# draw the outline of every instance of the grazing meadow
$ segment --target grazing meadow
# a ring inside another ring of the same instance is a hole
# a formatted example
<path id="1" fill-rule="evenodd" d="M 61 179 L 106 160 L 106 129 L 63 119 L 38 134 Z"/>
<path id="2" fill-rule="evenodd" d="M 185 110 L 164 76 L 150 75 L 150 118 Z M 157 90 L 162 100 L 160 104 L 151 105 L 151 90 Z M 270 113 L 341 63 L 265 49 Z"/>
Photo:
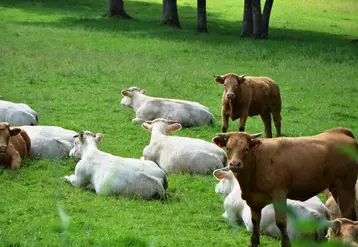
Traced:
<path id="1" fill-rule="evenodd" d="M 132 86 L 145 88 L 150 96 L 176 98 L 200 102 L 212 110 L 217 122 L 214 127 L 205 126 L 179 130 L 175 135 L 199 138 L 209 141 L 220 131 L 220 107 L 223 87 L 215 83 L 213 76 L 231 72 L 256 76 L 264 75 L 273 78 L 280 87 L 283 102 L 282 119 L 282 131 L 285 136 L 313 135 L 333 127 L 345 126 L 358 135 L 358 3 L 354 0 L 308 0 L 302 1 L 288 0 L 275 2 L 272 12 L 269 40 L 254 40 L 239 37 L 242 24 L 243 1 L 225 0 L 207 2 L 209 34 L 196 34 L 196 1 L 182 0 L 177 2 L 182 29 L 175 29 L 159 25 L 162 8 L 161 0 L 125 1 L 125 9 L 135 20 L 108 19 L 100 16 L 107 10 L 107 0 L 0 0 L 0 94 L 5 100 L 26 103 L 39 113 L 39 125 L 54 125 L 78 131 L 87 130 L 104 133 L 104 141 L 98 145 L 101 150 L 124 157 L 140 157 L 143 149 L 150 142 L 150 133 L 130 121 L 135 117 L 134 110 L 120 106 L 121 89 Z M 76 161 L 71 159 L 61 160 L 25 160 L 20 170 L 0 170 L 0 246 L 167 246 L 247 246 L 251 235 L 242 227 L 233 227 L 227 224 L 221 216 L 223 212 L 223 198 L 215 193 L 216 179 L 211 176 L 169 175 L 166 201 L 144 201 L 138 198 L 104 197 L 89 191 L 76 189 L 59 178 L 73 173 Z M 265 131 L 260 117 L 252 117 L 247 120 L 246 131 L 252 133 Z M 279 246 L 279 241 L 263 235 L 260 246 Z M 229 123 L 229 130 L 236 131 L 238 121 Z"/>

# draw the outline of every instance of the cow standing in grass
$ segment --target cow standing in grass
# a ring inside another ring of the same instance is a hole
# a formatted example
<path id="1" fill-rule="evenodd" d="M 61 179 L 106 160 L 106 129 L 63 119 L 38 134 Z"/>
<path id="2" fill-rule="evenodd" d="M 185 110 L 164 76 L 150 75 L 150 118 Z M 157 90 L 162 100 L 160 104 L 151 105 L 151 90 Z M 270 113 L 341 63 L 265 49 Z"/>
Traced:
<path id="1" fill-rule="evenodd" d="M 224 93 L 222 99 L 222 107 L 221 111 L 222 119 L 222 126 L 221 128 L 222 132 L 226 132 L 228 128 L 228 121 L 230 117 L 233 121 L 240 118 L 238 131 L 245 131 L 245 126 L 248 116 L 260 115 L 264 123 L 265 127 L 266 137 L 272 137 L 271 124 L 271 113 L 276 127 L 276 135 L 281 137 L 281 100 L 279 87 L 278 87 L 273 80 L 267 77 L 247 77 L 244 75 L 238 75 L 233 73 L 229 73 L 222 76 L 216 76 L 216 83 L 224 85 Z"/>
<path id="2" fill-rule="evenodd" d="M 242 197 L 250 207 L 253 227 L 250 247 L 257 247 L 260 243 L 260 224 L 262 208 L 273 201 L 275 208 L 276 223 L 281 232 L 281 247 L 291 246 L 286 227 L 286 216 L 282 209 L 286 207 L 287 198 L 304 201 L 328 188 L 337 202 L 343 217 L 355 220 L 355 186 L 357 178 L 358 168 L 355 162 L 339 149 L 347 147 L 357 150 L 357 144 L 353 138 L 353 134 L 347 129 L 339 128 L 335 130 L 327 131 L 315 136 L 290 138 L 256 139 L 260 134 L 251 135 L 247 133 L 235 132 L 217 135 L 213 140 L 218 146 L 228 148 L 228 166 L 237 179 L 242 190 Z"/>
<path id="3" fill-rule="evenodd" d="M 18 128 L 13 128 L 11 129 L 9 124 L 5 122 L 1 122 L 0 125 L 0 167 L 6 168 L 10 168 L 15 169 L 20 168 L 23 158 L 27 155 L 30 150 L 31 142 L 29 137 L 25 131 Z"/>

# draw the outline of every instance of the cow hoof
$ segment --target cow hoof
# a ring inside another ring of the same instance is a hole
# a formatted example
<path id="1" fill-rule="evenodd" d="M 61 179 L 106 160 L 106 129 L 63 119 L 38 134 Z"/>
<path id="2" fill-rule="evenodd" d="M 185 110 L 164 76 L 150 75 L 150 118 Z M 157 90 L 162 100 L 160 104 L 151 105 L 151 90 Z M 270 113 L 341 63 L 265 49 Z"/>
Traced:
<path id="1" fill-rule="evenodd" d="M 252 243 L 247 246 L 249 247 L 259 247 L 260 245 L 261 244 Z"/>

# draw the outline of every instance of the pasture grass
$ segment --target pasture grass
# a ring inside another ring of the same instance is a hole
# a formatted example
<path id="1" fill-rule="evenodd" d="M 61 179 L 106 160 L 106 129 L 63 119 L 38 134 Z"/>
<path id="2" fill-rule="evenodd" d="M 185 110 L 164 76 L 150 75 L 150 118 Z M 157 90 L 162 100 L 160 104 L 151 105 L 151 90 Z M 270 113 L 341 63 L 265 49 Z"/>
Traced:
<path id="1" fill-rule="evenodd" d="M 108 1 L 84 0 L 0 0 L 0 94 L 5 100 L 27 103 L 38 112 L 41 125 L 55 125 L 78 131 L 83 129 L 106 134 L 99 149 L 125 157 L 140 157 L 143 149 L 149 142 L 151 134 L 131 122 L 135 112 L 120 105 L 120 90 L 126 87 L 135 86 L 146 88 L 148 95 L 184 99 L 200 102 L 211 109 L 217 120 L 216 127 L 205 126 L 182 130 L 175 135 L 200 138 L 210 141 L 220 130 L 220 110 L 222 87 L 214 82 L 213 75 L 231 72 L 268 76 L 274 79 L 280 87 L 283 101 L 282 122 L 283 133 L 287 136 L 312 135 L 337 126 L 349 127 L 358 135 L 358 45 L 351 41 L 358 38 L 358 3 L 354 0 L 310 0 L 300 1 L 288 0 L 275 2 L 271 20 L 270 39 L 266 41 L 239 38 L 243 1 L 224 0 L 207 2 L 209 34 L 196 34 L 196 1 L 182 0 L 178 2 L 182 30 L 160 26 L 161 0 L 125 1 L 126 10 L 135 20 L 108 19 L 100 17 L 106 10 Z M 247 246 L 250 234 L 242 227 L 231 227 L 220 216 L 223 212 L 223 199 L 214 192 L 216 180 L 211 176 L 168 175 L 168 199 L 164 201 L 143 201 L 137 198 L 105 197 L 86 191 L 73 188 L 60 180 L 61 176 L 73 173 L 75 160 L 27 160 L 19 171 L 0 170 L 0 246 L 234 246 Z M 262 132 L 264 127 L 258 116 L 248 119 L 246 128 L 247 132 Z M 279 246 L 279 241 L 263 235 L 260 246 Z M 237 123 L 230 122 L 229 130 L 235 131 Z"/>

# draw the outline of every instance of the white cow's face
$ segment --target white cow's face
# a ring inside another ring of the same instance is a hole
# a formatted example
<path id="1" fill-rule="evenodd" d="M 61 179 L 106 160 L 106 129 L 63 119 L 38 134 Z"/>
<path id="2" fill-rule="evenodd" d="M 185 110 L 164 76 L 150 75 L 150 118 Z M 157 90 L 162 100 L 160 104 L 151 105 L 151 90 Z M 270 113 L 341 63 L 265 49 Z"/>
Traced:
<path id="1" fill-rule="evenodd" d="M 132 99 L 130 97 L 126 96 L 125 95 L 121 101 L 121 105 L 128 107 L 132 107 Z"/>
<path id="2" fill-rule="evenodd" d="M 79 139 L 77 136 L 74 141 L 74 146 L 70 151 L 69 156 L 72 157 L 77 158 L 81 158 L 82 154 L 82 144 L 81 144 Z"/>

